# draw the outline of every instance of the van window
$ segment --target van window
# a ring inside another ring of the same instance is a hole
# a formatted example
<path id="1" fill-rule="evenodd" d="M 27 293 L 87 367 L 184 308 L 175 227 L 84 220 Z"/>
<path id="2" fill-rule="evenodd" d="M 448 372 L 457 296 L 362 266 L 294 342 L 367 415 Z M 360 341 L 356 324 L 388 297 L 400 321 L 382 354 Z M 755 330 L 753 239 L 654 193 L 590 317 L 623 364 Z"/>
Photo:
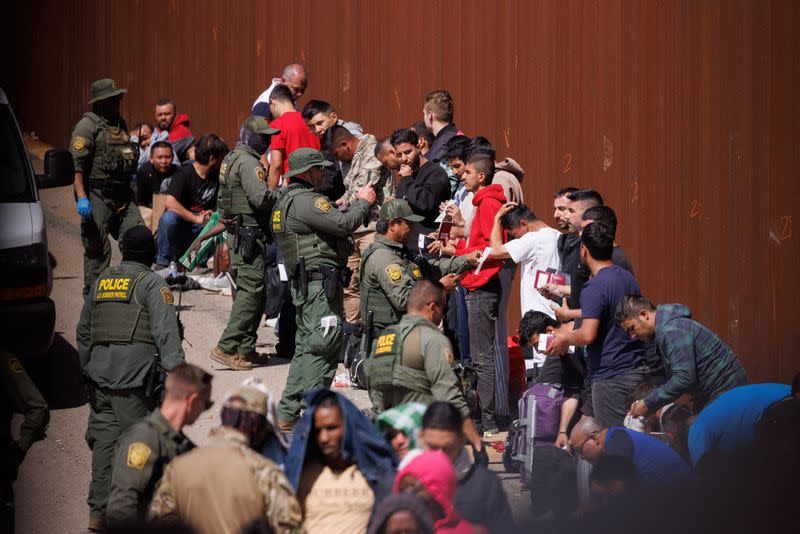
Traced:
<path id="1" fill-rule="evenodd" d="M 15 120 L 8 105 L 0 105 L 0 202 L 34 202 L 35 198 L 32 182 L 33 178 L 27 160 L 27 154 L 22 142 Z"/>

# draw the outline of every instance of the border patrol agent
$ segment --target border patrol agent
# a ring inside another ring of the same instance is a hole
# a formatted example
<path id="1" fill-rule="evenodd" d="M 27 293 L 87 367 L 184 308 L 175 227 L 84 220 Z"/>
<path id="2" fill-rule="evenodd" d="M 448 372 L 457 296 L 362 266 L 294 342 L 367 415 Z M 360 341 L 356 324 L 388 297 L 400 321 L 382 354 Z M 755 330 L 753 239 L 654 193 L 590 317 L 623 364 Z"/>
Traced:
<path id="1" fill-rule="evenodd" d="M 139 210 L 131 204 L 130 177 L 136 172 L 139 154 L 138 146 L 130 140 L 126 123 L 120 115 L 120 102 L 126 89 L 118 88 L 112 79 L 100 79 L 91 84 L 89 103 L 93 111 L 85 113 L 72 131 L 70 148 L 75 164 L 74 192 L 77 200 L 76 211 L 81 217 L 81 238 L 84 249 L 84 283 L 83 294 L 87 295 L 100 272 L 109 266 L 111 258 L 110 234 L 116 239 L 134 226 L 143 224 Z"/>
<path id="2" fill-rule="evenodd" d="M 212 376 L 199 367 L 189 364 L 179 364 L 170 372 L 165 385 L 165 397 L 162 405 L 145 418 L 134 425 L 121 436 L 118 442 L 107 509 L 108 522 L 117 522 L 144 518 L 158 483 L 167 464 L 178 455 L 194 448 L 194 444 L 182 433 L 183 426 L 193 424 L 203 412 L 212 406 L 211 395 Z"/>
<path id="3" fill-rule="evenodd" d="M 278 407 L 279 427 L 283 430 L 289 430 L 299 417 L 303 395 L 307 390 L 330 387 L 336 369 L 342 336 L 343 308 L 343 286 L 349 282 L 349 276 L 345 271 L 347 259 L 353 250 L 351 233 L 364 223 L 370 207 L 376 200 L 375 191 L 369 186 L 364 186 L 346 212 L 337 210 L 326 197 L 315 191 L 322 183 L 323 167 L 331 165 L 317 149 L 301 148 L 291 153 L 288 158 L 290 185 L 284 188 L 272 212 L 271 227 L 276 237 L 285 267 L 292 276 L 291 294 L 296 310 L 296 353 L 291 363 L 286 385 Z"/>
<path id="4" fill-rule="evenodd" d="M 385 328 L 373 343 L 371 354 L 364 363 L 369 393 L 373 404 L 373 412 L 377 415 L 386 410 L 405 403 L 416 402 L 429 405 L 435 401 L 449 402 L 460 412 L 464 420 L 463 427 L 465 436 L 478 452 L 482 451 L 482 444 L 454 370 L 454 357 L 450 341 L 436 326 L 441 322 L 446 304 L 446 294 L 442 284 L 429 280 L 420 280 L 411 290 L 408 301 L 408 313 L 396 324 Z"/>
<path id="5" fill-rule="evenodd" d="M 476 263 L 475 255 L 458 256 L 427 260 L 426 273 L 412 258 L 411 253 L 404 243 L 412 232 L 414 223 L 421 222 L 424 218 L 413 213 L 407 201 L 398 199 L 386 202 L 381 207 L 376 228 L 377 234 L 374 241 L 365 251 L 361 258 L 360 269 L 361 288 L 360 293 L 361 317 L 366 318 L 368 311 L 373 311 L 373 325 L 376 333 L 382 329 L 399 321 L 405 312 L 409 294 L 414 284 L 424 278 L 437 278 L 446 273 L 458 274 Z"/>
<path id="6" fill-rule="evenodd" d="M 166 371 L 185 360 L 171 291 L 162 278 L 149 269 L 156 255 L 152 233 L 144 226 L 135 226 L 124 234 L 121 241 L 123 260 L 119 265 L 105 269 L 97 279 L 85 301 L 77 328 L 76 335 L 81 368 L 90 385 L 90 410 L 86 439 L 92 453 L 92 477 L 87 501 L 90 507 L 90 531 L 103 529 L 116 441 L 123 432 L 154 409 L 157 400 L 146 394 L 145 384 L 161 364 Z"/>
<path id="7" fill-rule="evenodd" d="M 266 117 L 250 116 L 243 122 L 240 132 L 240 140 L 234 149 L 222 161 L 219 174 L 218 204 L 222 217 L 228 221 L 227 233 L 233 245 L 230 249 L 231 268 L 237 287 L 236 298 L 233 303 L 227 325 L 220 339 L 211 352 L 211 359 L 233 370 L 249 370 L 257 358 L 256 347 L 257 331 L 264 308 L 264 255 L 267 237 L 267 219 L 278 195 L 276 191 L 269 189 L 266 182 L 267 173 L 260 161 L 260 157 L 268 150 L 271 135 L 281 131 L 270 127 Z"/>
<path id="8" fill-rule="evenodd" d="M 18 468 L 32 444 L 44 438 L 50 417 L 48 406 L 38 389 L 26 373 L 20 360 L 7 352 L 0 350 L 0 384 L 2 384 L 0 397 L 0 531 L 13 533 L 15 515 L 13 485 L 17 477 Z M 11 433 L 11 421 L 14 413 L 24 414 L 24 420 L 20 428 L 18 441 L 13 439 Z"/>

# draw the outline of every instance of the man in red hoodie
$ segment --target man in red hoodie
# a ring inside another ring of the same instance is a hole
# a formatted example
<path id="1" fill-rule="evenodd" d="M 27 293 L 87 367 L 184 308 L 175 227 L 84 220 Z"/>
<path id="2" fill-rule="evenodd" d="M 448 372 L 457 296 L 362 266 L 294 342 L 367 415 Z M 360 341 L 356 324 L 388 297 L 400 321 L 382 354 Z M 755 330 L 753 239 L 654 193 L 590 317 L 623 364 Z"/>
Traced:
<path id="1" fill-rule="evenodd" d="M 193 159 L 193 151 L 188 150 L 193 146 L 195 139 L 189 127 L 190 119 L 187 114 L 178 114 L 174 101 L 168 98 L 163 98 L 157 102 L 155 109 L 156 129 L 152 135 L 151 140 L 151 144 L 157 140 L 161 140 L 168 141 L 173 147 L 176 157 L 179 162 L 184 162 Z"/>
<path id="2" fill-rule="evenodd" d="M 478 375 L 478 393 L 483 410 L 481 431 L 488 437 L 499 432 L 495 419 L 495 351 L 496 325 L 500 311 L 502 288 L 499 274 L 503 265 L 503 260 L 487 259 L 482 265 L 461 275 L 461 285 L 467 291 L 466 300 L 470 325 L 470 355 Z M 472 203 L 476 208 L 468 240 L 461 240 L 452 252 L 459 256 L 477 250 L 482 251 L 490 246 L 491 232 L 495 215 L 506 201 L 501 184 L 492 184 L 495 168 L 494 160 L 486 154 L 478 153 L 468 157 L 461 179 L 466 189 L 473 194 Z"/>

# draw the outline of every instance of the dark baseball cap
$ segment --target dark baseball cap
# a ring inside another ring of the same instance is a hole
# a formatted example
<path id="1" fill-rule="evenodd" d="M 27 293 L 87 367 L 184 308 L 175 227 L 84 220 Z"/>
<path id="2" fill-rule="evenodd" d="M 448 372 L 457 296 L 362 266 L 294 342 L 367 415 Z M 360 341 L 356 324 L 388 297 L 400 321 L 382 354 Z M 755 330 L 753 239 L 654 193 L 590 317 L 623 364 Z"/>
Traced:
<path id="1" fill-rule="evenodd" d="M 109 78 L 100 79 L 93 82 L 90 87 L 90 98 L 88 103 L 91 104 L 97 101 L 107 99 L 127 92 L 127 90 L 122 88 L 118 88 L 114 80 Z"/>
<path id="2" fill-rule="evenodd" d="M 283 177 L 288 178 L 303 173 L 316 166 L 332 166 L 333 163 L 325 159 L 320 151 L 312 148 L 298 148 L 291 153 L 288 158 L 288 166 L 289 170 Z"/>
<path id="3" fill-rule="evenodd" d="M 256 133 L 273 135 L 281 132 L 279 131 L 281 130 L 271 127 L 267 118 L 259 115 L 252 115 L 244 119 L 243 126 Z"/>
<path id="4" fill-rule="evenodd" d="M 403 199 L 396 199 L 385 202 L 381 207 L 379 213 L 379 221 L 388 221 L 394 219 L 401 218 L 411 222 L 420 222 L 424 220 L 424 216 L 415 215 L 411 209 L 409 203 Z"/>

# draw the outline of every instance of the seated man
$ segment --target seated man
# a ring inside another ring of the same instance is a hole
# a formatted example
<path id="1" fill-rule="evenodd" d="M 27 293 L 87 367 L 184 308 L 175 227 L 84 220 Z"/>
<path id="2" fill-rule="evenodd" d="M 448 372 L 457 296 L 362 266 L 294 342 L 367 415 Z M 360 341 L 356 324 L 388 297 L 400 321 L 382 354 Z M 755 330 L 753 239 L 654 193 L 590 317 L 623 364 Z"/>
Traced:
<path id="1" fill-rule="evenodd" d="M 451 403 L 461 413 L 463 432 L 476 451 L 481 451 L 483 446 L 453 368 L 454 358 L 450 341 L 436 328 L 443 316 L 445 304 L 445 292 L 441 284 L 427 280 L 421 280 L 411 289 L 408 299 L 408 311 L 397 325 L 387 327 L 375 341 L 371 352 L 372 356 L 365 361 L 365 368 L 370 396 L 373 403 L 373 412 L 379 414 L 386 409 L 410 402 L 419 402 L 427 405 L 435 401 L 445 401 Z"/>
<path id="2" fill-rule="evenodd" d="M 172 179 L 166 191 L 165 206 L 166 210 L 159 220 L 159 228 L 157 240 L 157 269 L 163 269 L 172 261 L 181 256 L 200 232 L 210 216 L 216 208 L 217 194 L 219 186 L 218 177 L 219 167 L 228 150 L 227 144 L 214 134 L 207 134 L 200 138 L 196 148 L 195 161 L 183 166 Z"/>
<path id="3" fill-rule="evenodd" d="M 302 516 L 298 502 L 286 477 L 277 465 L 259 454 L 273 428 L 267 421 L 267 400 L 269 393 L 263 385 L 250 384 L 237 387 L 225 401 L 220 414 L 221 426 L 211 431 L 209 444 L 180 455 L 167 465 L 149 508 L 149 518 L 163 521 L 182 521 L 189 524 L 198 534 L 208 534 L 224 532 L 240 532 L 243 526 L 255 519 L 265 520 L 271 532 L 302 532 Z"/>
<path id="4" fill-rule="evenodd" d="M 499 479 L 487 466 L 473 462 L 464 447 L 465 437 L 463 430 L 462 414 L 455 406 L 447 402 L 438 401 L 431 404 L 423 416 L 420 440 L 426 450 L 439 450 L 445 453 L 454 466 L 457 482 L 454 504 L 458 514 L 471 523 L 483 525 L 492 533 L 502 533 L 509 532 L 512 525 L 512 515 L 508 501 Z"/>
<path id="5" fill-rule="evenodd" d="M 736 355 L 716 334 L 691 318 L 691 311 L 685 306 L 678 304 L 668 304 L 655 307 L 652 302 L 643 296 L 628 295 L 618 303 L 615 320 L 632 337 L 655 343 L 657 352 L 664 361 L 670 375 L 668 381 L 642 399 L 638 399 L 630 412 L 633 417 L 638 417 L 655 411 L 665 405 L 673 402 L 683 394 L 692 394 L 695 412 L 700 412 L 705 404 L 732 388 L 747 384 L 747 375 Z"/>
<path id="6" fill-rule="evenodd" d="M 546 356 L 544 362 L 535 380 L 535 384 L 558 384 L 562 386 L 564 393 L 564 399 L 562 404 L 559 430 L 555 445 L 562 449 L 568 442 L 569 427 L 579 404 L 583 382 L 583 375 L 569 357 Z M 540 311 L 531 310 L 525 313 L 519 325 L 520 346 L 538 347 L 540 335 L 552 335 L 556 333 L 566 333 L 572 330 L 572 323 L 563 323 Z"/>
<path id="7" fill-rule="evenodd" d="M 306 410 L 294 429 L 294 434 L 286 464 L 287 477 L 296 490 L 302 511 L 305 530 L 310 534 L 331 532 L 335 528 L 339 532 L 365 532 L 373 507 L 391 492 L 391 484 L 397 463 L 394 453 L 369 420 L 346 398 L 329 390 L 318 389 L 308 392 L 305 398 Z"/>
<path id="8" fill-rule="evenodd" d="M 594 464 L 605 454 L 625 457 L 632 461 L 642 483 L 651 486 L 685 480 L 689 478 L 691 470 L 689 466 L 678 454 L 662 441 L 650 435 L 619 427 L 605 427 L 592 417 L 584 416 L 574 427 L 569 439 L 569 444 L 576 455 Z"/>
<path id="9" fill-rule="evenodd" d="M 211 406 L 211 388 L 212 376 L 197 366 L 184 363 L 176 366 L 170 371 L 164 386 L 164 399 L 161 405 L 147 417 L 134 425 L 121 436 L 116 447 L 116 453 L 106 514 L 109 523 L 144 518 L 156 486 L 166 466 L 174 457 L 191 449 L 195 446 L 182 432 L 183 426 L 193 424 L 203 412 Z"/>
<path id="10" fill-rule="evenodd" d="M 150 160 L 139 168 L 136 175 L 135 186 L 135 201 L 139 208 L 145 225 L 155 232 L 157 220 L 152 221 L 153 211 L 153 195 L 162 193 L 170 183 L 173 176 L 180 168 L 174 162 L 174 151 L 172 145 L 166 141 L 156 141 L 150 149 Z"/>

